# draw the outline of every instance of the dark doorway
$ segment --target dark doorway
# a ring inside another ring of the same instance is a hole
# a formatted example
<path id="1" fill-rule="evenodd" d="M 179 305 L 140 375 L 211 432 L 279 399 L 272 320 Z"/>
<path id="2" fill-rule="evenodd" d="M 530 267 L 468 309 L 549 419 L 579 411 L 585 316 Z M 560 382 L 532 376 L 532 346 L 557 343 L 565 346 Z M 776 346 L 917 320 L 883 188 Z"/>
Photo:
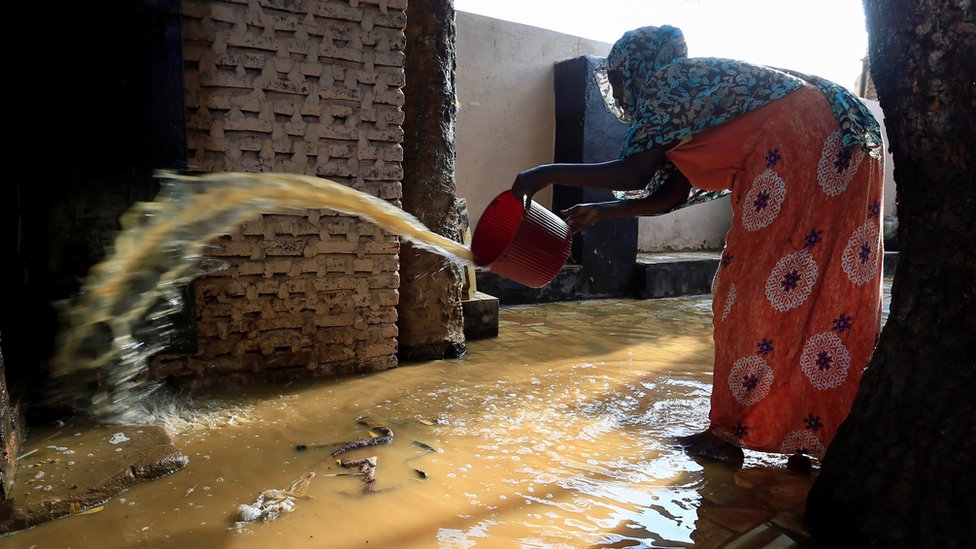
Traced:
<path id="1" fill-rule="evenodd" d="M 185 110 L 181 32 L 180 0 L 134 0 L 126 1 L 44 4 L 28 2 L 17 4 L 8 20 L 27 29 L 10 49 L 15 69 L 9 142 L 15 143 L 8 157 L 10 177 L 0 188 L 0 279 L 3 283 L 0 325 L 7 378 L 12 390 L 32 392 L 43 383 L 44 362 L 50 357 L 58 322 L 54 302 L 72 297 L 90 266 L 102 259 L 118 228 L 119 215 L 137 201 L 153 199 L 159 188 L 153 174 L 156 169 L 182 170 L 186 163 Z"/>

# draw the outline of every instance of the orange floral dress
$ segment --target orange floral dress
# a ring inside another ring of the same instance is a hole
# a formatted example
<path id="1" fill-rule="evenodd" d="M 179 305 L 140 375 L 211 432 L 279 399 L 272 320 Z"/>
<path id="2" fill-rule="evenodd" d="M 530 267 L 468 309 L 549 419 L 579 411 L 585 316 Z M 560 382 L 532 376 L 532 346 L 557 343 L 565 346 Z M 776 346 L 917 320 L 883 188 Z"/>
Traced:
<path id="1" fill-rule="evenodd" d="M 881 162 L 856 147 L 842 148 L 839 126 L 823 93 L 807 84 L 785 97 L 706 130 L 668 152 L 667 157 L 697 188 L 709 191 L 731 190 L 733 219 L 712 288 L 715 353 L 710 419 L 712 432 L 738 446 L 768 452 L 823 454 L 848 413 L 880 333 L 882 260 L 881 213 L 883 183 Z"/>

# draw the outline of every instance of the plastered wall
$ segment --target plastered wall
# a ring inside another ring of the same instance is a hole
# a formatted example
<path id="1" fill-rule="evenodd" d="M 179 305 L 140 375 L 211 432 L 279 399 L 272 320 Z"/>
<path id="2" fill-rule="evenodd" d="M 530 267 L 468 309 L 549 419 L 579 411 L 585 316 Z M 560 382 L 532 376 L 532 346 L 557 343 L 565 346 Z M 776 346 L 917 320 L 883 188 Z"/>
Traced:
<path id="1" fill-rule="evenodd" d="M 519 172 L 536 165 L 553 162 L 555 122 L 554 118 L 553 67 L 556 62 L 588 54 L 605 56 L 610 48 L 608 44 L 464 12 L 457 12 L 457 87 L 460 106 L 457 118 L 456 142 L 457 150 L 456 175 L 458 197 L 466 198 L 472 227 L 492 199 L 510 186 Z M 536 201 L 549 207 L 552 194 L 548 189 L 535 197 Z"/>

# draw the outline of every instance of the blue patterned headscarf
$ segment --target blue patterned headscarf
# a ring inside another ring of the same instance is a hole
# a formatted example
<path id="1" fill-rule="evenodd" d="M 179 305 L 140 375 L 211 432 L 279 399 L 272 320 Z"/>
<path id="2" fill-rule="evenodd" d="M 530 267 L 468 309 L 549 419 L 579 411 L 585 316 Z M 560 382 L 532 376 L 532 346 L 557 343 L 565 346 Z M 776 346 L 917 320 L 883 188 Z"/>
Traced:
<path id="1" fill-rule="evenodd" d="M 676 59 L 687 57 L 687 48 L 681 29 L 666 25 L 661 27 L 644 27 L 626 32 L 613 46 L 604 63 L 598 70 L 598 76 L 605 99 L 614 114 L 623 121 L 628 122 L 634 118 L 637 103 L 649 78 L 670 64 Z M 614 99 L 605 73 L 619 71 L 623 78 L 624 86 L 623 99 L 619 101 Z"/>

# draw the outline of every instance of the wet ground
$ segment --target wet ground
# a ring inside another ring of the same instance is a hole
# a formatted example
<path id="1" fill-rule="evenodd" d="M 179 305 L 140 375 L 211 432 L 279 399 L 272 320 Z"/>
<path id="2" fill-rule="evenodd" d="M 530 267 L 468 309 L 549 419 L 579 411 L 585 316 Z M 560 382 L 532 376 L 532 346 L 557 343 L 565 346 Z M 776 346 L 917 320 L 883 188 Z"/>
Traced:
<path id="1" fill-rule="evenodd" d="M 693 433 L 706 424 L 711 378 L 710 302 L 705 296 L 652 301 L 606 300 L 502 308 L 498 339 L 470 342 L 466 359 L 412 364 L 376 374 L 263 388 L 246 387 L 166 402 L 161 414 L 190 463 L 182 471 L 135 487 L 90 512 L 55 521 L 0 539 L 0 547 L 397 547 L 809 547 L 800 519 L 807 491 L 818 470 L 803 475 L 786 470 L 784 456 L 747 452 L 743 468 L 692 459 L 670 445 L 671 436 Z M 394 442 L 350 452 L 346 458 L 377 457 L 375 489 L 366 495 L 361 477 L 328 475 L 347 472 L 328 455 L 333 445 L 315 449 L 314 444 L 369 438 L 368 427 L 356 422 L 363 415 L 393 430 Z M 267 523 L 257 522 L 235 529 L 239 504 L 253 503 L 263 490 L 284 488 L 308 471 L 315 473 L 304 498 L 295 499 L 295 510 Z M 63 458 L 66 450 L 84 456 L 75 434 L 80 428 L 69 420 L 64 426 L 33 430 L 24 451 L 37 450 L 30 459 Z"/>

